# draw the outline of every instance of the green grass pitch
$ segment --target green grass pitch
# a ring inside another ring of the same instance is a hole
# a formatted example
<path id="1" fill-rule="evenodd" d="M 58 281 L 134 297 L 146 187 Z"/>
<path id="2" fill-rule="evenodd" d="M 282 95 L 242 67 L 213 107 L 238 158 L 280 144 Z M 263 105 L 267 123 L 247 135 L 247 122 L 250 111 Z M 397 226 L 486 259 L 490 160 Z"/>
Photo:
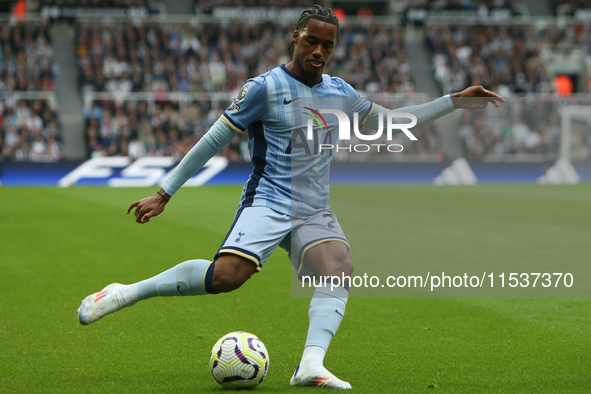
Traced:
<path id="1" fill-rule="evenodd" d="M 316 389 L 289 387 L 289 379 L 299 360 L 307 327 L 308 300 L 291 298 L 289 263 L 285 253 L 277 250 L 263 270 L 236 292 L 217 296 L 160 298 L 147 300 L 86 327 L 78 324 L 74 313 L 83 297 L 112 282 L 131 283 L 156 274 L 180 262 L 194 258 L 212 258 L 230 225 L 240 194 L 240 187 L 183 188 L 173 199 L 164 213 L 146 225 L 138 225 L 124 213 L 130 203 L 152 193 L 154 189 L 87 188 L 0 188 L 0 392 L 76 392 L 169 393 L 222 392 L 209 373 L 208 352 L 219 337 L 233 330 L 251 331 L 263 340 L 270 352 L 270 371 L 258 392 L 310 392 Z M 358 393 L 428 392 L 507 393 L 591 392 L 591 301 L 587 299 L 441 299 L 350 299 L 346 316 L 325 360 L 326 366 L 338 376 L 349 381 Z M 332 205 L 352 243 L 354 262 L 363 261 L 363 246 L 356 242 L 356 223 L 346 213 L 351 209 L 367 210 L 368 216 L 384 203 L 394 207 L 402 221 L 388 226 L 394 240 L 400 240 L 394 264 L 407 262 L 415 256 L 444 259 L 499 258 L 516 255 L 537 259 L 566 257 L 591 262 L 591 185 L 548 187 L 533 185 L 481 185 L 473 187 L 393 186 L 333 186 Z M 479 230 L 478 242 L 459 242 L 472 237 Z"/>

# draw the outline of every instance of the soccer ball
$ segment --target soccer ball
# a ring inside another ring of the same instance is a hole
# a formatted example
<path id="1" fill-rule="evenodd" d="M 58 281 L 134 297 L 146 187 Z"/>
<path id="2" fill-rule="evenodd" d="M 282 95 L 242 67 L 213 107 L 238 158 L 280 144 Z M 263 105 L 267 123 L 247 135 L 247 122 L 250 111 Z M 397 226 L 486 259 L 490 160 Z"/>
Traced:
<path id="1" fill-rule="evenodd" d="M 210 356 L 210 369 L 215 380 L 225 389 L 252 388 L 257 386 L 262 382 L 266 375 L 269 367 L 269 355 L 265 346 L 258 337 L 250 333 L 240 331 L 230 333 L 219 339 L 213 347 Z"/>

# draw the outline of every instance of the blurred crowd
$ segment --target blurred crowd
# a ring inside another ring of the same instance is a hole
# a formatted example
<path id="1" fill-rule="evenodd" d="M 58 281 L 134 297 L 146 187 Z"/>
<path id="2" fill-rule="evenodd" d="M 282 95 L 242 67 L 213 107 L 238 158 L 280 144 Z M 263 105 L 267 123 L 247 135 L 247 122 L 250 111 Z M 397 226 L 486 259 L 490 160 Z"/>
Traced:
<path id="1" fill-rule="evenodd" d="M 497 108 L 491 106 L 481 111 L 462 111 L 459 115 L 458 131 L 467 156 L 480 157 L 484 155 L 495 156 L 500 158 L 512 155 L 528 155 L 532 154 L 545 155 L 549 158 L 555 159 L 559 152 L 562 127 L 560 117 L 561 109 L 569 105 L 581 105 L 580 99 L 571 98 L 537 97 L 535 98 L 511 98 L 507 103 Z M 591 133 L 589 133 L 591 121 L 575 117 L 571 122 L 571 144 L 570 151 L 572 160 L 585 160 L 591 157 Z"/>
<path id="2" fill-rule="evenodd" d="M 481 85 L 504 94 L 522 94 L 541 93 L 548 90 L 549 79 L 540 55 L 545 50 L 568 52 L 575 48 L 581 49 L 586 53 L 587 61 L 591 65 L 591 27 L 585 24 L 560 26 L 550 25 L 540 28 L 530 25 L 512 25 L 448 26 L 434 25 L 427 28 L 427 41 L 433 53 L 433 65 L 435 78 L 444 92 L 448 93 L 450 89 L 456 91 L 471 85 Z"/>
<path id="3" fill-rule="evenodd" d="M 261 74 L 291 59 L 287 50 L 294 29 L 292 25 L 235 23 L 231 25 L 209 24 L 135 24 L 129 22 L 108 24 L 102 23 L 84 24 L 78 25 L 77 52 L 82 84 L 89 86 L 95 91 L 124 92 L 157 92 L 161 91 L 196 92 L 236 91 L 250 78 Z M 346 26 L 340 33 L 339 41 L 327 70 L 331 75 L 341 76 L 360 91 L 375 92 L 414 92 L 409 64 L 404 51 L 403 37 L 398 28 L 386 26 L 354 27 Z"/>
<path id="4" fill-rule="evenodd" d="M 458 131 L 464 145 L 466 154 L 474 156 L 491 155 L 500 156 L 518 154 L 557 154 L 560 140 L 560 124 L 558 114 L 558 101 L 550 99 L 527 100 L 521 99 L 512 99 L 509 105 L 504 105 L 498 108 L 490 107 L 482 111 L 462 111 L 458 127 Z"/>
<path id="5" fill-rule="evenodd" d="M 78 26 L 77 52 L 82 85 L 98 92 L 124 93 L 133 92 L 237 92 L 249 78 L 259 75 L 291 59 L 287 49 L 294 27 L 290 25 L 236 23 L 229 26 L 206 24 L 134 24 L 129 21 L 125 23 L 103 24 L 82 24 Z M 155 105 L 151 113 L 124 105 L 117 108 L 109 106 L 87 123 L 87 136 L 92 154 L 120 154 L 127 149 L 121 144 L 129 144 L 131 136 L 138 135 L 146 153 L 168 151 L 183 151 L 183 141 L 190 143 L 208 129 L 227 107 L 221 106 L 206 107 L 190 105 L 185 109 L 177 111 L 178 103 Z M 415 91 L 409 64 L 405 54 L 403 38 L 399 30 L 386 26 L 353 27 L 347 26 L 341 29 L 339 41 L 327 70 L 332 75 L 342 77 L 359 91 L 371 93 L 377 92 L 410 93 Z M 119 112 L 120 117 L 139 118 L 137 123 L 145 125 L 142 132 L 121 132 L 119 136 L 99 132 Z M 172 126 L 159 129 L 155 122 L 140 121 L 143 115 L 158 119 L 165 112 L 174 114 Z M 245 157 L 237 144 L 226 153 L 237 158 Z M 202 117 L 196 121 L 191 116 Z"/>
<path id="6" fill-rule="evenodd" d="M 169 91 L 190 92 L 215 92 L 237 90 L 251 76 L 262 73 L 268 62 L 277 62 L 279 54 L 275 45 L 278 37 L 285 37 L 287 30 L 260 25 L 250 28 L 247 24 L 227 26 L 213 25 L 198 25 L 193 27 L 187 24 L 172 25 L 155 23 L 134 25 L 131 21 L 125 23 L 78 25 L 77 54 L 83 84 L 91 86 L 93 91 L 126 92 L 165 92 Z"/>
<path id="7" fill-rule="evenodd" d="M 22 22 L 15 24 L 3 23 L 0 27 L 0 131 L 1 150 L 0 156 L 21 161 L 31 160 L 36 161 L 55 161 L 61 158 L 61 147 L 59 142 L 60 128 L 55 110 L 47 100 L 23 100 L 18 98 L 18 92 L 48 92 L 55 91 L 54 74 L 58 71 L 53 59 L 53 50 L 49 40 L 47 26 L 43 23 Z"/>
<path id="8" fill-rule="evenodd" d="M 145 6 L 149 6 L 149 0 L 38 0 L 39 6 L 50 6 L 71 7 L 106 8 L 110 8 L 114 7 L 121 8 Z"/>
<path id="9" fill-rule="evenodd" d="M 571 50 L 576 47 L 581 48 L 591 55 L 590 27 L 582 25 L 572 25 L 562 26 L 550 25 L 540 28 L 530 25 L 512 25 L 508 26 L 432 26 L 427 28 L 428 41 L 434 53 L 433 64 L 435 77 L 444 92 L 457 91 L 471 85 L 482 85 L 505 96 L 516 95 L 520 96 L 536 94 L 538 98 L 534 101 L 512 99 L 511 104 L 485 111 L 485 115 L 465 111 L 462 116 L 459 131 L 466 153 L 477 156 L 486 155 L 543 154 L 557 154 L 560 142 L 560 131 L 558 102 L 542 98 L 550 82 L 540 55 L 543 50 Z M 586 137 L 581 136 L 582 148 L 591 146 Z"/>
<path id="10" fill-rule="evenodd" d="M 55 86 L 53 78 L 56 68 L 53 58 L 53 50 L 49 38 L 47 27 L 44 23 L 22 22 L 12 26 L 8 23 L 0 23 L 0 93 L 14 91 L 55 91 Z"/>
<path id="11" fill-rule="evenodd" d="M 176 102 L 167 101 L 157 102 L 152 105 L 146 101 L 126 101 L 122 103 L 115 101 L 96 101 L 84 114 L 89 157 L 128 155 L 134 159 L 144 156 L 173 156 L 178 162 L 208 130 L 230 103 L 226 102 L 212 103 L 209 99 L 180 104 Z M 385 136 L 375 143 L 403 145 L 405 154 L 418 155 L 435 155 L 440 153 L 439 141 L 433 125 L 429 124 L 413 130 L 413 134 L 418 137 L 418 141 L 410 141 L 402 134 L 396 135 L 393 141 L 386 141 Z M 248 146 L 248 132 L 237 136 L 219 153 L 231 161 L 250 161 Z M 337 154 L 336 160 L 346 160 L 350 158 L 346 153 Z M 365 142 L 353 138 L 352 144 Z M 381 149 L 380 154 L 388 155 L 387 150 Z"/>
<path id="12" fill-rule="evenodd" d="M 412 8 L 421 8 L 431 10 L 451 10 L 455 11 L 460 10 L 479 10 L 487 12 L 491 10 L 500 9 L 507 9 L 516 10 L 518 1 L 516 0 L 396 0 L 398 9 L 403 11 Z"/>
<path id="13" fill-rule="evenodd" d="M 1 145 L 0 159 L 6 158 L 18 161 L 40 161 L 47 162 L 58 161 L 63 156 L 60 141 L 60 127 L 56 111 L 48 100 L 17 100 L 9 95 L 3 95 L 0 105 L 0 127 L 3 131 L 0 135 L 0 147 Z"/>
<path id="14" fill-rule="evenodd" d="M 587 9 L 587 10 L 591 9 L 591 0 L 550 0 L 554 8 L 555 13 L 558 15 L 573 15 L 575 10 L 582 9 Z"/>
<path id="15" fill-rule="evenodd" d="M 305 8 L 317 4 L 324 5 L 324 0 L 278 0 L 274 1 L 270 0 L 195 0 L 195 7 L 198 13 L 208 14 L 212 13 L 213 8 L 218 7 L 267 7 L 290 8 L 296 7 Z"/>
<path id="16" fill-rule="evenodd" d="M 230 103 L 212 103 L 208 99 L 186 103 L 181 106 L 176 102 L 165 101 L 151 104 L 146 101 L 128 101 L 121 103 L 114 101 L 96 101 L 84 114 L 89 157 L 118 155 L 129 156 L 135 159 L 144 156 L 172 156 L 179 161 L 207 131 Z M 220 153 L 232 161 L 248 161 L 247 132 L 237 137 Z"/>
<path id="17" fill-rule="evenodd" d="M 145 23 L 129 21 L 76 23 L 75 45 L 82 91 L 118 93 L 116 98 L 106 100 L 96 99 L 85 111 L 85 130 L 89 155 L 128 155 L 135 158 L 146 155 L 170 155 L 180 159 L 203 135 L 227 107 L 229 102 L 205 100 L 183 101 L 165 99 L 157 93 L 181 92 L 192 93 L 237 92 L 247 80 L 292 59 L 287 49 L 294 29 L 293 23 Z M 550 82 L 540 56 L 544 49 L 569 50 L 575 47 L 584 49 L 591 60 L 591 27 L 584 25 L 453 25 L 429 24 L 426 28 L 427 42 L 432 51 L 434 75 L 443 93 L 460 90 L 471 85 L 482 85 L 503 95 L 528 95 L 547 91 Z M 60 127 L 52 101 L 17 93 L 55 91 L 54 76 L 57 71 L 46 25 L 40 21 L 0 25 L 0 135 L 2 156 L 18 160 L 54 161 L 61 158 Z M 378 24 L 367 26 L 341 25 L 339 41 L 326 71 L 345 80 L 365 95 L 383 92 L 413 94 L 415 89 L 401 29 Z M 535 102 L 524 101 L 520 108 L 506 107 L 484 116 L 465 111 L 460 120 L 460 136 L 467 152 L 473 155 L 506 155 L 528 153 L 556 153 L 559 145 L 558 112 L 554 102 L 539 100 Z M 431 9 L 466 9 L 515 7 L 515 1 L 503 0 L 464 1 L 460 0 L 410 1 L 403 2 L 409 7 L 427 7 Z M 421 129 L 418 143 L 404 144 L 406 153 L 432 155 L 438 154 L 440 144 L 433 125 Z M 239 136 L 221 153 L 231 160 L 248 160 L 247 135 Z M 63 5 L 115 6 L 144 4 L 145 0 L 64 0 Z M 265 6 L 271 4 L 264 0 L 233 1 L 209 0 L 198 4 L 245 6 Z M 145 97 L 125 98 L 125 93 L 156 93 L 154 102 Z M 284 2 L 286 6 L 300 5 L 298 0 Z"/>
<path id="18" fill-rule="evenodd" d="M 372 25 L 368 26 L 349 26 L 341 27 L 339 41 L 329 64 L 328 73 L 342 78 L 354 87 L 359 92 L 375 93 L 379 92 L 398 93 L 412 93 L 416 92 L 410 65 L 405 52 L 404 38 L 402 33 L 398 27 L 379 25 Z"/>
<path id="19" fill-rule="evenodd" d="M 588 24 L 581 24 L 579 25 L 572 25 L 562 26 L 550 25 L 542 29 L 538 32 L 536 40 L 538 48 L 544 48 L 561 51 L 569 51 L 575 48 L 579 48 L 584 50 L 588 57 L 588 63 L 591 64 L 591 26 Z"/>
<path id="20" fill-rule="evenodd" d="M 471 85 L 481 85 L 504 94 L 511 93 L 525 94 L 539 92 L 541 82 L 549 82 L 545 69 L 539 55 L 539 50 L 542 46 L 541 36 L 535 33 L 533 27 L 512 25 L 446 26 L 432 26 L 427 28 L 427 41 L 433 53 L 434 76 L 444 91 L 447 85 L 456 91 Z"/>

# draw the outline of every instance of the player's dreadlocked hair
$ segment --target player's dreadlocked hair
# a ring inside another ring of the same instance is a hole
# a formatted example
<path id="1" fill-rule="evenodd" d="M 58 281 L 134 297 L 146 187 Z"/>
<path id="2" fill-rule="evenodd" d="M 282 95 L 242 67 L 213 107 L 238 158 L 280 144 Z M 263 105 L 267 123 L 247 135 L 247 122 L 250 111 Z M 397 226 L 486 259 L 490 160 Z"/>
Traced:
<path id="1" fill-rule="evenodd" d="M 334 25 L 337 27 L 337 40 L 338 36 L 339 24 L 338 17 L 334 14 L 330 8 L 321 6 L 317 4 L 302 12 L 299 20 L 297 26 L 297 30 L 299 31 L 307 26 L 310 19 L 314 19 Z M 293 41 L 289 44 L 288 51 L 293 46 L 294 42 Z"/>

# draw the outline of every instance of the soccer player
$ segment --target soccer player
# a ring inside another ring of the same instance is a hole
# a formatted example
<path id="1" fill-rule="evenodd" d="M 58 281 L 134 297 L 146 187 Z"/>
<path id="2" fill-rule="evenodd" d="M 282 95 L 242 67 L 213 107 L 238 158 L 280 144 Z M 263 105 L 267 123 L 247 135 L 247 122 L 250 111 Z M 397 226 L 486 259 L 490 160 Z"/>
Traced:
<path id="1" fill-rule="evenodd" d="M 292 37 L 293 55 L 292 61 L 248 81 L 238 94 L 231 105 L 184 158 L 155 194 L 131 204 L 126 213 L 134 209 L 137 223 L 147 223 L 162 212 L 173 196 L 185 182 L 239 133 L 248 132 L 250 153 L 254 168 L 244 188 L 233 224 L 213 260 L 199 259 L 186 261 L 154 277 L 130 285 L 112 284 L 84 299 L 78 311 L 79 322 L 85 325 L 95 322 L 106 315 L 151 297 L 216 294 L 236 290 L 256 272 L 261 270 L 265 262 L 278 245 L 287 250 L 298 275 L 351 276 L 353 269 L 348 242 L 336 218 L 328 205 L 328 175 L 331 156 L 328 152 L 312 153 L 302 141 L 297 142 L 293 135 L 303 135 L 303 117 L 298 114 L 307 99 L 340 98 L 351 99 L 360 124 L 375 130 L 379 127 L 379 118 L 392 111 L 361 98 L 357 92 L 343 80 L 322 73 L 337 43 L 339 22 L 330 9 L 316 5 L 303 12 Z M 348 299 L 348 283 L 334 287 L 329 284 L 316 288 L 309 309 L 309 328 L 301 361 L 290 381 L 291 385 L 350 389 L 351 385 L 330 373 L 323 364 L 326 351 L 342 320 Z M 464 91 L 440 98 L 426 104 L 402 108 L 396 111 L 415 115 L 419 126 L 460 108 L 477 109 L 504 101 L 501 97 L 480 87 L 470 87 Z M 335 129 L 335 118 L 328 115 L 323 118 Z M 395 123 L 408 123 L 408 118 L 398 119 Z M 467 98 L 480 98 L 476 102 Z"/>

